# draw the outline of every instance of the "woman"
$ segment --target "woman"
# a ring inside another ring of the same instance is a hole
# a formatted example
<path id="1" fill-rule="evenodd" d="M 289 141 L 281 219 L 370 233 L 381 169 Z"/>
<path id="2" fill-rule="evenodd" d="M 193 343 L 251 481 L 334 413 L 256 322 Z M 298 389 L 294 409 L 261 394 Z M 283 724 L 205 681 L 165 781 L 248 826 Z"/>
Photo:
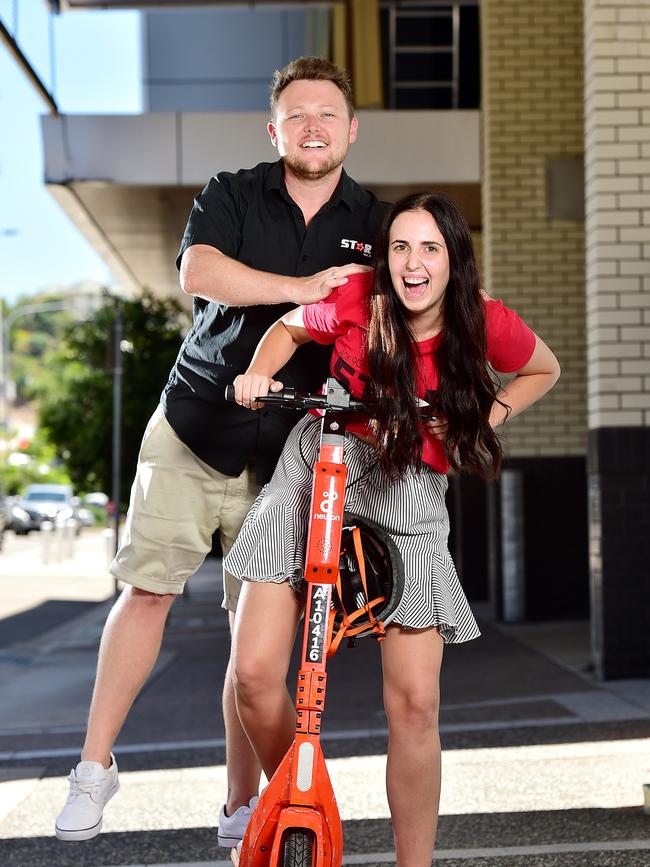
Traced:
<path id="1" fill-rule="evenodd" d="M 255 410 L 253 398 L 283 387 L 273 378 L 299 345 L 309 340 L 334 344 L 331 371 L 358 397 L 365 396 L 378 403 L 375 418 L 350 421 L 346 441 L 347 487 L 345 508 L 382 526 L 397 545 L 405 564 L 405 595 L 381 645 L 384 697 L 389 733 L 387 788 L 399 867 L 429 867 L 435 843 L 440 784 L 440 745 L 438 731 L 439 675 L 444 644 L 465 641 L 480 635 L 447 550 L 448 520 L 444 499 L 450 467 L 490 476 L 498 474 L 502 452 L 496 428 L 531 405 L 553 386 L 560 373 L 556 357 L 516 314 L 482 293 L 468 227 L 458 209 L 444 197 L 425 192 L 404 198 L 390 209 L 375 248 L 375 273 L 355 275 L 324 301 L 290 311 L 262 338 L 247 373 L 235 379 L 236 399 Z M 318 426 L 309 415 L 298 423 L 288 440 L 271 483 L 260 493 L 224 566 L 245 580 L 234 632 L 234 668 L 239 714 L 267 775 L 271 776 L 294 738 L 295 709 L 284 682 L 303 602 L 300 593 L 312 465 L 318 441 Z M 496 386 L 488 366 L 515 375 L 505 390 Z M 424 425 L 419 418 L 421 398 L 434 405 L 436 417 Z"/>

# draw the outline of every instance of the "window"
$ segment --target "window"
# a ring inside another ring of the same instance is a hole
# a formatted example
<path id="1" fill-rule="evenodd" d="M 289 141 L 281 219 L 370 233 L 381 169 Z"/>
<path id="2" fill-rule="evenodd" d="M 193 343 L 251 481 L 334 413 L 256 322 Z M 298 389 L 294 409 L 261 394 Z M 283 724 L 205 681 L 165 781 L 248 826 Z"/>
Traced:
<path id="1" fill-rule="evenodd" d="M 405 3 L 396 0 L 385 0 L 381 3 L 382 45 L 384 68 L 384 85 L 387 107 L 395 109 L 433 109 L 478 108 L 480 101 L 480 63 L 478 6 L 476 0 L 458 0 L 454 3 L 443 3 L 434 1 Z"/>

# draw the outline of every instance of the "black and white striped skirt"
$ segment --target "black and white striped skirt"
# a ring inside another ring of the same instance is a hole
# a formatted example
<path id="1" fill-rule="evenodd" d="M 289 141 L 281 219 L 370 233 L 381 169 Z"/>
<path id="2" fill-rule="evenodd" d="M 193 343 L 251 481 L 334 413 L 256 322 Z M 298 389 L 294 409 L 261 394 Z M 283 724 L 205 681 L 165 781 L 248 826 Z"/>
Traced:
<path id="1" fill-rule="evenodd" d="M 419 474 L 411 470 L 401 480 L 391 480 L 380 468 L 374 447 L 349 433 L 346 438 L 345 459 L 347 469 L 346 510 L 376 523 L 391 536 L 403 557 L 405 576 L 405 594 L 391 623 L 418 629 L 437 626 L 445 642 L 457 643 L 473 639 L 480 634 L 447 548 L 449 521 L 445 501 L 447 477 L 428 468 Z M 309 415 L 301 419 L 290 434 L 271 481 L 264 487 L 251 509 L 231 550 L 224 560 L 224 569 L 245 581 L 288 582 L 299 592 L 302 583 L 313 466 L 319 442 L 320 419 Z"/>

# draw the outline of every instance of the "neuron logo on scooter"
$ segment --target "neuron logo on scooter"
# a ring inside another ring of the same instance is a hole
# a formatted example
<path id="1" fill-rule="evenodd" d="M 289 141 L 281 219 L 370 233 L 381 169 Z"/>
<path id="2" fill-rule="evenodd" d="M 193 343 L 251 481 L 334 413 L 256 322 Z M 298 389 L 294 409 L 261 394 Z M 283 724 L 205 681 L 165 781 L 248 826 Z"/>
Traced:
<path id="1" fill-rule="evenodd" d="M 335 491 L 323 490 L 322 495 L 323 499 L 319 502 L 319 512 L 314 512 L 312 517 L 316 520 L 330 520 L 340 522 L 341 519 L 339 515 L 333 513 L 333 508 L 335 501 L 339 498 L 339 494 Z"/>

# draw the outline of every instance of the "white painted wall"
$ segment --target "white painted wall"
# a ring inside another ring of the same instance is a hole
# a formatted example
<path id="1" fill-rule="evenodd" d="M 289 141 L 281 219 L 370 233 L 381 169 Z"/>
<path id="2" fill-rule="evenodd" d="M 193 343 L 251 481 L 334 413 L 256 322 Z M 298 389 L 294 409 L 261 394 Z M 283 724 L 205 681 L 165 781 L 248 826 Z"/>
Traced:
<path id="1" fill-rule="evenodd" d="M 55 183 L 70 180 L 97 180 L 111 183 L 183 185 L 202 187 L 211 175 L 224 170 L 233 171 L 278 158 L 265 130 L 268 117 L 267 112 L 211 112 L 207 113 L 154 113 L 137 116 L 44 116 L 43 123 L 46 181 Z M 361 184 L 422 184 L 480 181 L 480 114 L 476 111 L 396 112 L 359 112 L 359 138 L 351 149 L 345 168 Z"/>
<path id="2" fill-rule="evenodd" d="M 589 428 L 650 426 L 650 7 L 647 0 L 632 0 L 625 4 L 611 0 L 588 0 L 585 4 L 586 208 L 587 246 L 587 303 L 589 376 L 588 385 Z"/>

